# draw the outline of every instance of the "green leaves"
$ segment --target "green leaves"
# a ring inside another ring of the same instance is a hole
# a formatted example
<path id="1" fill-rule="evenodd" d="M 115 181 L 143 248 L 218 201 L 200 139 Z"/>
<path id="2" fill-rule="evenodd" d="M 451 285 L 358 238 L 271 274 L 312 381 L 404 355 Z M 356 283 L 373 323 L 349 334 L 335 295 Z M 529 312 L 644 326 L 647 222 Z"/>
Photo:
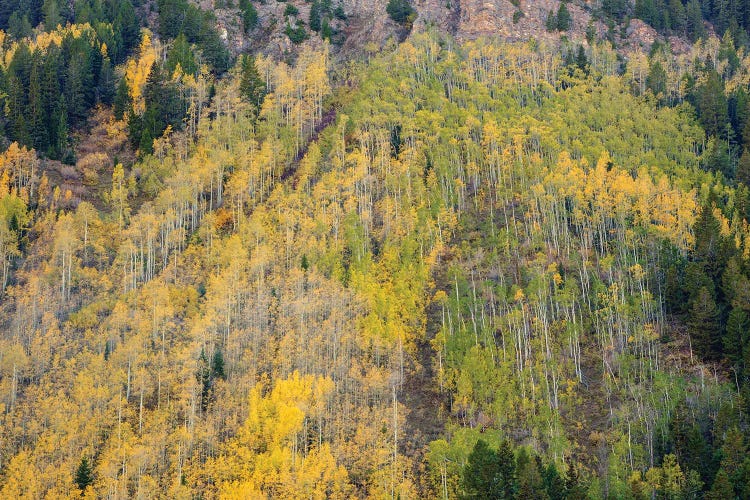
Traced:
<path id="1" fill-rule="evenodd" d="M 410 25 L 414 20 L 416 16 L 416 12 L 412 6 L 409 0 L 389 0 L 386 9 L 386 11 L 391 18 L 397 23 L 405 25 Z"/>

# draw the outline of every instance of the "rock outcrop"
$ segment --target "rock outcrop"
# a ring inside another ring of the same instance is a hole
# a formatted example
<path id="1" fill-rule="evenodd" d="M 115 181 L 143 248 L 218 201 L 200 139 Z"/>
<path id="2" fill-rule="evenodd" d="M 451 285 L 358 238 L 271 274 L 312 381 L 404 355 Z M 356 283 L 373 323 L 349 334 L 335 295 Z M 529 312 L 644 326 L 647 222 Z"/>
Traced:
<path id="1" fill-rule="evenodd" d="M 455 36 L 458 40 L 485 37 L 498 37 L 510 41 L 524 41 L 532 39 L 556 43 L 564 37 L 575 43 L 585 43 L 586 33 L 592 25 L 597 37 L 602 38 L 608 35 L 608 28 L 601 20 L 595 21 L 592 14 L 596 7 L 596 0 L 574 0 L 566 4 L 571 16 L 571 28 L 563 32 L 547 31 L 547 19 L 551 12 L 556 15 L 560 4 L 558 0 L 411 0 L 416 13 L 413 25 L 407 27 L 397 24 L 385 12 L 389 0 L 332 0 L 333 8 L 341 6 L 347 19 L 330 18 L 331 27 L 337 34 L 334 38 L 337 42 L 335 51 L 344 56 L 354 53 L 375 52 L 381 49 L 391 40 L 401 40 L 412 30 L 419 31 L 436 27 Z M 229 46 L 235 52 L 252 49 L 282 57 L 294 55 L 296 47 L 285 34 L 287 25 L 308 24 L 311 2 L 304 0 L 275 1 L 269 0 L 265 3 L 255 3 L 258 13 L 258 26 L 249 34 L 243 33 L 239 10 L 235 8 L 215 9 L 216 14 Z M 611 35 L 623 54 L 634 50 L 648 50 L 658 36 L 651 27 L 635 18 L 625 27 L 616 26 Z M 287 4 L 293 5 L 299 13 L 292 16 L 286 14 Z M 311 43 L 321 43 L 319 35 L 309 30 Z"/>

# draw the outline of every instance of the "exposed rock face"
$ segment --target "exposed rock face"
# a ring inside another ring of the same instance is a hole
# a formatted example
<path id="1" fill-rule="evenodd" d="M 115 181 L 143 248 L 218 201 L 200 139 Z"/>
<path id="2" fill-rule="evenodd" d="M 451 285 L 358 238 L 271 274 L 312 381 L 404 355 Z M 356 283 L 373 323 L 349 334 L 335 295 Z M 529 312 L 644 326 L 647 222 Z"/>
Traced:
<path id="1" fill-rule="evenodd" d="M 342 3 L 348 18 L 344 31 L 346 37 L 342 49 L 346 52 L 356 51 L 362 49 L 371 50 L 370 46 L 381 48 L 387 39 L 396 35 L 399 27 L 389 18 L 386 12 L 387 0 L 346 0 Z"/>
<path id="2" fill-rule="evenodd" d="M 575 43 L 584 43 L 587 29 L 592 22 L 592 10 L 598 6 L 598 0 L 570 0 L 567 5 L 571 18 L 571 28 L 564 33 L 547 31 L 546 23 L 549 13 L 556 15 L 561 0 L 410 0 L 417 13 L 412 29 L 418 31 L 436 27 L 455 36 L 458 40 L 485 37 L 497 37 L 510 41 L 524 41 L 532 39 L 556 43 L 564 36 Z M 235 8 L 215 9 L 216 14 L 229 46 L 235 52 L 251 49 L 283 57 L 295 54 L 296 47 L 285 34 L 286 25 L 308 24 L 311 3 L 306 0 L 281 1 L 269 0 L 265 3 L 255 2 L 259 17 L 258 27 L 248 35 L 243 33 L 239 10 Z M 334 8 L 340 4 L 346 15 L 346 20 L 331 19 L 331 26 L 338 34 L 339 47 L 333 51 L 344 55 L 358 52 L 377 52 L 391 40 L 402 40 L 408 33 L 408 29 L 392 21 L 385 11 L 389 0 L 331 0 Z M 619 49 L 626 53 L 635 49 L 648 49 L 658 36 L 654 30 L 640 20 L 632 20 L 626 30 L 616 26 L 614 35 Z M 598 38 L 607 35 L 607 25 L 597 20 L 593 25 Z M 299 14 L 292 16 L 284 15 L 288 3 L 297 8 Z M 318 34 L 308 30 L 311 40 L 305 43 L 322 43 Z M 236 5 L 236 2 L 223 0 L 226 5 Z M 200 0 L 204 4 L 212 0 Z"/>

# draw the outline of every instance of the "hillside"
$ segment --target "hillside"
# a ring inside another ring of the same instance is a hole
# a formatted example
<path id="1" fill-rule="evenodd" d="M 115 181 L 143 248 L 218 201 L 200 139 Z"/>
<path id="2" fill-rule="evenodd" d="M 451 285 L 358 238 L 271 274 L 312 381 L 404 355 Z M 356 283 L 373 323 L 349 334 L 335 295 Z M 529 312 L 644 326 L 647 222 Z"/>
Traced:
<path id="1" fill-rule="evenodd" d="M 739 23 L 717 39 L 723 7 L 705 12 L 705 31 L 691 44 L 695 28 L 658 16 L 640 1 L 626 11 L 648 19 L 619 21 L 616 3 L 415 2 L 269 3 L 107 2 L 78 1 L 72 12 L 52 0 L 41 5 L 0 2 L 2 69 L 4 151 L 0 155 L 0 498 L 746 498 L 750 481 L 748 450 L 750 294 L 750 63 Z M 320 9 L 320 32 L 310 22 L 312 9 Z"/>

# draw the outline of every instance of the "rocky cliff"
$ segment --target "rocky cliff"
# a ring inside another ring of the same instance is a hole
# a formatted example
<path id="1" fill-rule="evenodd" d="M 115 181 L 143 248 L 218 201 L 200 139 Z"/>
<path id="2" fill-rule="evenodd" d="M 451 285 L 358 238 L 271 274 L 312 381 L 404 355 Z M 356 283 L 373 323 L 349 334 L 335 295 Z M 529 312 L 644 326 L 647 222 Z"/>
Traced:
<path id="1" fill-rule="evenodd" d="M 433 26 L 450 33 L 460 40 L 484 37 L 498 37 L 507 41 L 542 40 L 554 43 L 564 37 L 575 42 L 583 42 L 590 25 L 598 37 L 602 38 L 608 35 L 608 28 L 604 22 L 595 18 L 594 13 L 598 7 L 598 1 L 574 0 L 567 4 L 571 17 L 571 28 L 563 32 L 547 31 L 546 22 L 550 12 L 557 13 L 560 2 L 556 0 L 411 0 L 416 13 L 414 21 L 409 25 L 401 25 L 393 21 L 386 12 L 387 0 L 332 0 L 332 8 L 340 6 L 345 14 L 345 20 L 330 16 L 335 51 L 345 56 L 354 53 L 375 52 L 383 48 L 390 41 L 403 39 L 412 30 L 420 31 Z M 287 27 L 302 25 L 308 35 L 307 43 L 322 43 L 320 35 L 309 29 L 311 3 L 306 0 L 268 0 L 264 3 L 255 3 L 258 13 L 258 25 L 250 32 L 244 34 L 239 8 L 214 9 L 229 46 L 235 52 L 251 49 L 280 56 L 292 56 L 296 51 L 296 46 L 286 34 Z M 627 26 L 616 26 L 611 34 L 620 50 L 626 53 L 637 48 L 648 50 L 657 37 L 656 32 L 640 20 L 631 20 Z M 674 39 L 678 48 L 687 45 Z M 288 11 L 296 9 L 297 13 L 291 16 Z M 292 5 L 295 9 L 288 9 L 287 5 Z"/>

